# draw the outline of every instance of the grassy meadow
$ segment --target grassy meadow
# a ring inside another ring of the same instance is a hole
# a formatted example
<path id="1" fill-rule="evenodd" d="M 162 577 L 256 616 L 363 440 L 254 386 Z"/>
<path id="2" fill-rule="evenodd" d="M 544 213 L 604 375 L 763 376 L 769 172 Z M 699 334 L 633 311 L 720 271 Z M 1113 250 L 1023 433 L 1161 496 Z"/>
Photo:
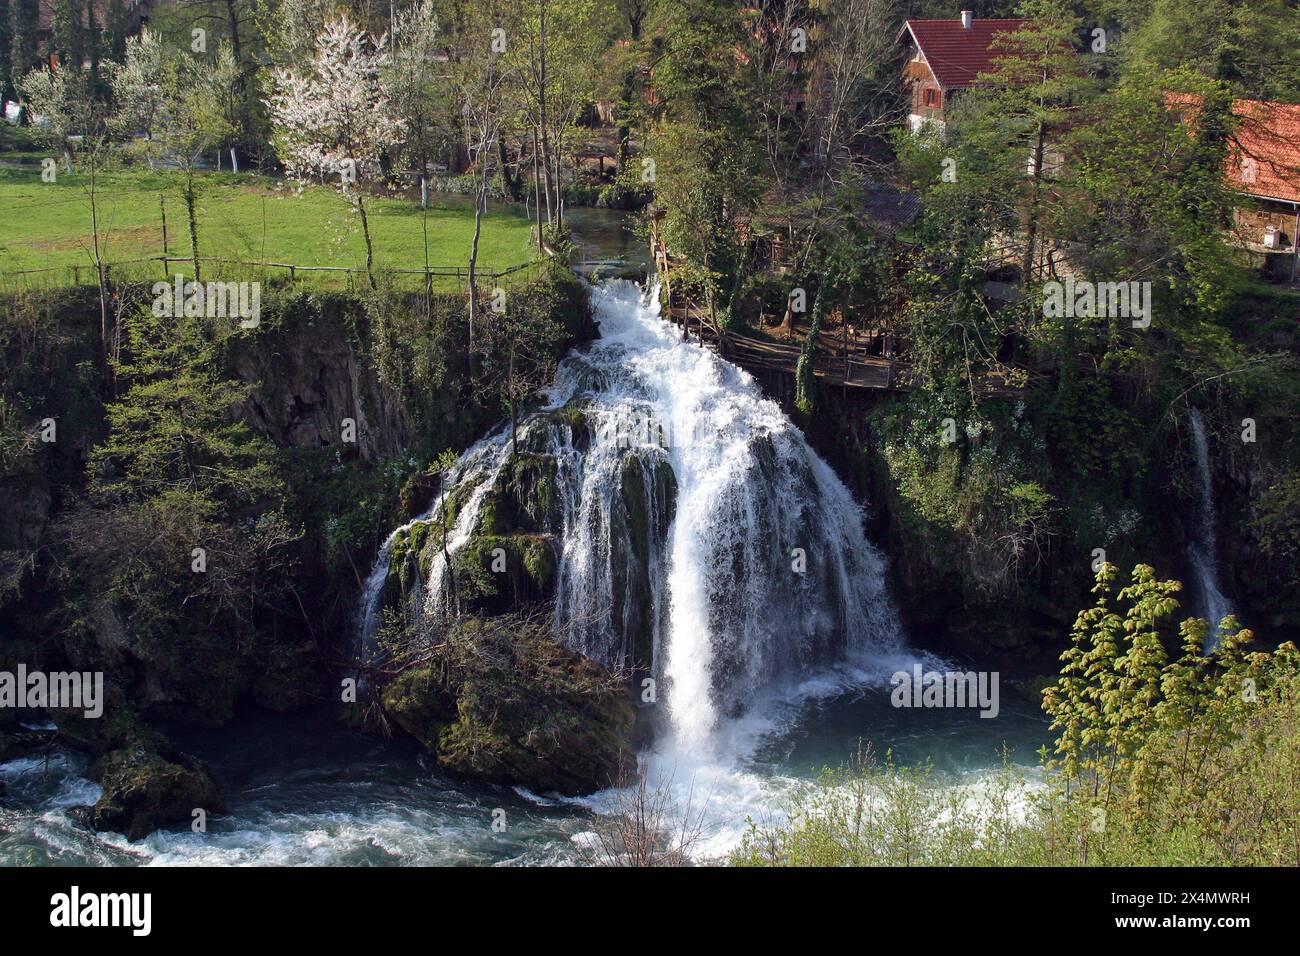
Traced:
<path id="1" fill-rule="evenodd" d="M 313 187 L 298 193 L 294 184 L 257 175 L 210 172 L 202 175 L 198 203 L 200 255 L 230 259 L 365 269 L 365 247 L 359 220 L 351 206 L 331 188 Z M 89 178 L 78 171 L 69 176 L 60 164 L 56 183 L 42 182 L 39 165 L 0 168 L 0 276 L 29 285 L 41 286 L 68 283 L 78 267 L 83 282 L 93 270 Z M 177 173 L 122 169 L 99 177 L 97 206 L 106 261 L 120 264 L 164 253 L 163 218 L 165 208 L 168 254 L 187 257 L 190 251 L 186 215 Z M 403 198 L 373 197 L 366 203 L 377 269 L 420 269 L 425 262 L 423 216 L 417 204 Z M 428 262 L 433 267 L 466 267 L 474 228 L 472 205 L 462 197 L 432 196 L 427 216 Z M 509 210 L 485 214 L 478 258 L 480 272 L 502 271 L 532 259 L 529 220 Z M 324 285 L 346 285 L 346 273 L 305 273 L 297 278 Z M 162 274 L 160 263 L 130 267 L 147 275 Z M 169 272 L 187 271 L 184 264 L 172 264 Z"/>

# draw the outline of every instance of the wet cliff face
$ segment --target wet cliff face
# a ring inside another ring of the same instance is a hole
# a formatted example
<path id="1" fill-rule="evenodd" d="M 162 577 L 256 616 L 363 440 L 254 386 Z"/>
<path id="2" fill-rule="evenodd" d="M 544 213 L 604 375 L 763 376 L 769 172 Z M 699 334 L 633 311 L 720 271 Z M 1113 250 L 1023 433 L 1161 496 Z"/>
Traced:
<path id="1" fill-rule="evenodd" d="M 1208 421 L 1220 567 L 1226 590 L 1235 601 L 1241 622 L 1271 640 L 1295 639 L 1300 633 L 1300 580 L 1293 551 L 1300 538 L 1300 480 L 1287 461 L 1292 453 L 1287 437 L 1295 424 L 1272 410 L 1266 414 L 1253 409 L 1237 408 L 1211 417 Z M 1254 421 L 1253 441 L 1243 441 L 1243 418 Z"/>
<path id="2" fill-rule="evenodd" d="M 581 401 L 531 417 L 519 431 L 518 446 L 487 478 L 480 489 L 469 482 L 450 488 L 444 507 L 396 532 L 391 545 L 391 571 L 381 599 L 384 606 L 418 614 L 429 599 L 429 588 L 437 589 L 437 600 L 473 614 L 495 615 L 539 603 L 575 598 L 575 593 L 563 593 L 566 585 L 580 593 L 584 582 L 565 579 L 561 572 L 566 537 L 601 542 L 592 556 L 575 546 L 571 561 L 598 560 L 607 570 L 607 593 L 600 602 L 618 646 L 591 647 L 591 654 L 611 665 L 649 671 L 654 661 L 657 630 L 656 599 L 664 547 L 675 512 L 677 484 L 666 456 L 658 449 L 627 449 L 611 466 L 611 495 L 584 509 L 576 505 L 585 488 L 580 459 L 594 438 Z M 442 570 L 445 547 L 453 552 L 449 577 Z M 584 619 L 575 625 L 591 628 L 594 623 Z"/>
<path id="3" fill-rule="evenodd" d="M 105 436 L 104 402 L 109 384 L 98 331 L 99 316 L 92 289 L 73 289 L 47 293 L 21 306 L 6 302 L 0 330 L 0 514 L 0 574 L 18 573 L 24 560 L 42 545 L 55 511 L 81 487 L 92 447 Z"/>
<path id="4" fill-rule="evenodd" d="M 399 395 L 380 381 L 374 369 L 359 354 L 359 344 L 337 323 L 322 322 L 321 327 L 284 329 L 256 339 L 232 356 L 231 371 L 238 379 L 257 385 L 246 402 L 238 408 L 237 415 L 279 447 L 307 448 L 337 446 L 369 463 L 403 453 L 412 439 L 412 428 Z"/>

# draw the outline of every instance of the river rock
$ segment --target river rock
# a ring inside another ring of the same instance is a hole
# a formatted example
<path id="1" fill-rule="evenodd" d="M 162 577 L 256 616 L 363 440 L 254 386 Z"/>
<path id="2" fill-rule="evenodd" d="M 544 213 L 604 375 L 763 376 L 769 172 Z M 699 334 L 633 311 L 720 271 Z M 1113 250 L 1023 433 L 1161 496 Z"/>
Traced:
<path id="1" fill-rule="evenodd" d="M 224 812 L 224 807 L 216 785 L 199 760 L 184 754 L 174 754 L 172 760 L 143 747 L 127 747 L 108 754 L 92 767 L 92 774 L 103 786 L 102 796 L 82 816 L 96 831 L 122 832 L 131 840 L 141 839 L 160 827 L 192 821 L 195 808 L 209 814 Z"/>
<path id="2" fill-rule="evenodd" d="M 383 689 L 382 700 L 386 714 L 435 755 L 440 766 L 452 772 L 500 784 L 521 785 L 537 791 L 573 795 L 590 793 L 616 783 L 634 764 L 632 737 L 635 711 L 626 688 L 617 677 L 594 662 L 549 640 L 543 628 L 516 618 L 464 621 L 445 642 L 435 665 L 405 671 Z"/>

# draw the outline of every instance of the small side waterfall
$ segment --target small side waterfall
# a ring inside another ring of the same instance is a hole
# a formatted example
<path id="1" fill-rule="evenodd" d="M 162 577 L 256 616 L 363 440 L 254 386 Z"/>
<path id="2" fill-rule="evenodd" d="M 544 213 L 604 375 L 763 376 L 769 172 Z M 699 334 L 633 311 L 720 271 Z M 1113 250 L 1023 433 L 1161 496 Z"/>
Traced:
<path id="1" fill-rule="evenodd" d="M 1196 577 L 1199 602 L 1198 613 L 1210 623 L 1210 633 L 1207 642 L 1212 647 L 1217 641 L 1217 631 L 1223 617 L 1235 613 L 1232 604 L 1224 595 L 1220 586 L 1217 563 L 1216 517 L 1206 428 L 1200 410 L 1193 406 L 1190 410 L 1189 418 L 1196 460 L 1199 488 L 1199 503 L 1194 538 L 1188 549 L 1189 562 Z"/>
<path id="2" fill-rule="evenodd" d="M 677 741 L 690 750 L 706 744 L 720 720 L 742 714 L 764 687 L 826 663 L 897 651 L 902 643 L 900 626 L 885 585 L 884 561 L 864 537 L 861 510 L 827 464 L 812 451 L 801 433 L 745 372 L 698 345 L 683 342 L 677 329 L 659 318 L 656 294 L 645 298 L 631 282 L 611 279 L 593 288 L 593 300 L 602 338 L 566 356 L 541 406 L 520 420 L 517 453 L 512 455 L 508 427 L 495 432 L 464 453 L 443 490 L 451 517 L 447 548 L 457 569 L 464 558 L 489 555 L 527 569 L 498 577 L 554 600 L 556 633 L 568 645 L 611 667 L 635 667 L 655 677 Z M 425 614 L 445 611 L 448 573 L 440 538 L 425 547 Z M 373 571 L 361 617 L 363 641 L 374 633 L 392 549 L 389 541 Z M 442 496 L 424 520 L 441 515 Z"/>

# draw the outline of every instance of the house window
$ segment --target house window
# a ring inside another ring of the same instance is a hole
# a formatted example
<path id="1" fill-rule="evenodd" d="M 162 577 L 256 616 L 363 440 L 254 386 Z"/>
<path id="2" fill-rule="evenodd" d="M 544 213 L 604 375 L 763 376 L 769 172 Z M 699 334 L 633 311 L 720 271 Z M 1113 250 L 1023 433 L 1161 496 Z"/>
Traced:
<path id="1" fill-rule="evenodd" d="M 940 105 L 940 94 L 938 90 L 931 88 L 926 88 L 924 95 L 925 107 L 936 108 Z"/>

